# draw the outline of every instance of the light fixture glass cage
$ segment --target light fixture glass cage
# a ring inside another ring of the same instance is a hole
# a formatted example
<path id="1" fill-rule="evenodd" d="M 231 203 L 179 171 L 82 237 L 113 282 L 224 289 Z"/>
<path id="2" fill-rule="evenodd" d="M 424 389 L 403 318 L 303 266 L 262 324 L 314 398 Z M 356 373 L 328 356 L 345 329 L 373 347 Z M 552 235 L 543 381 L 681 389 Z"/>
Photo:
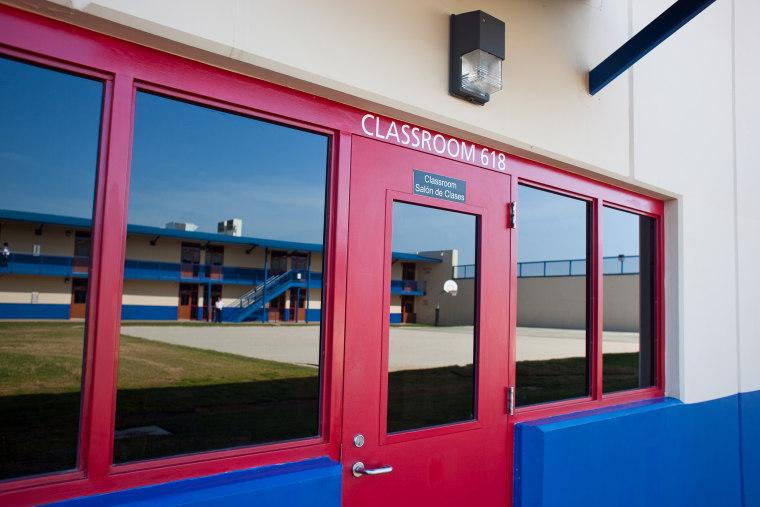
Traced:
<path id="1" fill-rule="evenodd" d="M 464 90 L 480 94 L 490 94 L 502 89 L 502 59 L 481 49 L 476 49 L 466 54 L 462 55 L 461 85 Z"/>
<path id="2" fill-rule="evenodd" d="M 476 104 L 483 105 L 489 101 L 491 94 L 502 89 L 502 61 L 505 57 L 505 23 L 480 10 L 451 15 L 449 90 L 450 94 Z"/>

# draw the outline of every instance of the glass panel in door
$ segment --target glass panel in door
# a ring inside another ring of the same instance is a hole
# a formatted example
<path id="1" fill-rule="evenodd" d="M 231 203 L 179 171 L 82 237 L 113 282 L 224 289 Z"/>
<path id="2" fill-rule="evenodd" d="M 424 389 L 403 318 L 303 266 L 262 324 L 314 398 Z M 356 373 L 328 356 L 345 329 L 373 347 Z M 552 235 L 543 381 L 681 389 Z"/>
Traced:
<path id="1" fill-rule="evenodd" d="M 387 432 L 396 432 L 471 420 L 475 419 L 475 302 L 477 293 L 475 279 L 451 281 L 453 267 L 462 263 L 475 264 L 476 218 L 471 215 L 400 202 L 393 202 L 393 217 L 392 256 L 415 261 L 402 263 L 391 262 L 390 314 L 401 310 L 401 324 L 390 326 L 388 377 Z M 418 296 L 404 295 L 407 284 L 394 284 L 396 277 L 403 277 L 415 272 Z M 416 307 L 415 326 L 409 326 L 409 312 Z"/>

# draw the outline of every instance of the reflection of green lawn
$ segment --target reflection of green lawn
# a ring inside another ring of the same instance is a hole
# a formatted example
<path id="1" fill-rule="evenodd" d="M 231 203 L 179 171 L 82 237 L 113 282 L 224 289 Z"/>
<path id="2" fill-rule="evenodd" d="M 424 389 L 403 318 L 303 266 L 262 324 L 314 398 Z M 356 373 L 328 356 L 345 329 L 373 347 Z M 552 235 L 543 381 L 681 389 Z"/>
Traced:
<path id="1" fill-rule="evenodd" d="M 473 417 L 473 400 L 474 382 L 472 365 L 466 366 L 453 366 L 416 370 L 405 370 L 388 373 L 388 418 L 387 427 L 389 432 L 401 431 L 469 420 Z"/>
<path id="2" fill-rule="evenodd" d="M 518 406 L 582 397 L 587 395 L 586 359 L 581 357 L 536 361 L 521 361 L 516 364 L 517 383 L 516 388 Z M 604 354 L 603 383 L 605 392 L 621 391 L 638 387 L 638 352 L 628 353 Z"/>
<path id="3" fill-rule="evenodd" d="M 116 440 L 115 447 L 116 462 L 313 436 L 318 433 L 318 404 L 319 374 L 318 369 L 151 341 L 121 335 L 116 430 L 156 425 L 171 434 L 163 436 L 141 436 Z M 75 468 L 84 327 L 82 323 L 0 322 L 0 478 L 19 476 Z"/>
<path id="4" fill-rule="evenodd" d="M 116 430 L 158 425 L 170 435 L 124 438 L 115 441 L 115 462 L 128 461 L 313 436 L 318 433 L 319 391 L 319 371 L 313 368 L 121 336 L 116 423 Z M 84 327 L 82 323 L 20 322 L 0 322 L 0 479 L 75 468 L 80 403 L 80 376 Z M 430 426 L 471 418 L 473 379 L 471 366 L 394 372 L 389 375 L 389 431 Z M 517 364 L 518 406 L 583 396 L 586 389 L 586 366 L 583 357 L 542 361 L 522 361 Z M 606 392 L 638 387 L 638 353 L 604 355 L 604 383 Z"/>

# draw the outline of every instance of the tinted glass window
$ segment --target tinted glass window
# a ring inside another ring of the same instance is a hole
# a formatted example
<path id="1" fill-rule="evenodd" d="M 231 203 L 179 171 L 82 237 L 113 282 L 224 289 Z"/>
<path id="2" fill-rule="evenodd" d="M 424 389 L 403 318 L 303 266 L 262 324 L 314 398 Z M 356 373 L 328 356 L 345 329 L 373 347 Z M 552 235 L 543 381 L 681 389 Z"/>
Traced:
<path id="1" fill-rule="evenodd" d="M 656 380 L 655 375 L 654 262 L 654 219 L 611 208 L 605 207 L 603 212 L 604 278 L 603 392 L 609 392 L 653 386 Z"/>
<path id="2" fill-rule="evenodd" d="M 390 298 L 390 325 L 388 371 L 387 431 L 394 432 L 475 419 L 476 334 L 474 326 L 477 303 L 477 281 L 475 277 L 452 280 L 454 267 L 460 265 L 477 266 L 476 247 L 476 218 L 471 215 L 395 202 L 393 208 L 392 256 Z"/>
<path id="3" fill-rule="evenodd" d="M 526 186 L 519 185 L 519 212 L 518 241 L 516 402 L 518 406 L 585 396 L 589 394 L 589 335 L 587 297 L 588 235 L 588 206 L 586 202 Z"/>
<path id="4" fill-rule="evenodd" d="M 0 57 L 0 245 L 0 346 L 0 479 L 76 468 L 84 338 L 90 250 L 90 233 L 97 162 L 103 89 L 102 83 Z"/>
<path id="5" fill-rule="evenodd" d="M 114 462 L 120 462 L 316 436 L 320 433 L 319 411 L 323 248 L 328 141 L 326 136 L 141 92 L 137 96 L 130 190 L 119 367 Z"/>

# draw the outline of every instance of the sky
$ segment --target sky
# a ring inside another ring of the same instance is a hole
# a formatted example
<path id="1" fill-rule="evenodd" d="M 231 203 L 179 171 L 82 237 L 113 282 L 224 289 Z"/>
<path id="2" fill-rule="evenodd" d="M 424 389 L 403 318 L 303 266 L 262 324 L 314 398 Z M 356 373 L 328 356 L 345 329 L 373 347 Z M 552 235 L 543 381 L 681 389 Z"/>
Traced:
<path id="1" fill-rule="evenodd" d="M 392 251 L 401 252 L 415 252 L 457 249 L 459 253 L 459 264 L 473 264 L 475 260 L 475 249 L 476 217 L 466 214 L 404 203 L 394 202 L 393 207 L 392 242 Z"/>
<path id="2" fill-rule="evenodd" d="M 586 255 L 586 202 L 521 185 L 518 191 L 518 262 L 583 259 Z M 473 264 L 475 260 L 475 217 L 468 215 L 418 206 L 394 203 L 393 250 L 409 252 L 432 250 L 447 250 L 455 247 L 459 249 L 459 264 Z M 633 214 L 604 207 L 604 256 L 638 255 L 638 217 Z"/>
<path id="3" fill-rule="evenodd" d="M 518 262 L 582 259 L 586 257 L 586 203 L 580 200 L 529 187 L 521 184 L 518 189 Z M 638 255 L 639 249 L 639 217 L 633 214 L 605 207 L 603 211 L 603 234 L 604 256 L 616 256 L 622 254 L 627 256 Z"/>
<path id="4" fill-rule="evenodd" d="M 201 232 L 217 232 L 217 222 L 233 218 L 242 219 L 242 236 L 322 244 L 323 236 L 328 139 L 324 136 L 139 92 L 137 102 L 130 188 L 129 223 L 162 227 L 170 221 L 195 223 Z"/>
<path id="5" fill-rule="evenodd" d="M 85 218 L 91 218 L 96 175 L 103 88 L 101 83 L 0 58 L 0 165 L 3 178 L 0 187 L 0 208 L 42 213 L 60 214 Z"/>
<path id="6" fill-rule="evenodd" d="M 325 136 L 145 93 L 139 91 L 135 115 L 128 223 L 164 228 L 167 222 L 191 222 L 202 232 L 216 232 L 217 222 L 233 218 L 243 219 L 242 236 L 322 244 L 329 140 Z M 4 178 L 0 190 L 0 208 L 89 218 L 92 214 L 103 90 L 100 82 L 0 58 L 0 166 Z M 520 185 L 518 197 L 518 262 L 585 258 L 585 202 Z M 459 250 L 459 264 L 475 263 L 475 216 L 405 204 L 394 209 L 393 242 L 394 251 Z M 604 212 L 604 256 L 638 255 L 638 218 L 632 214 L 606 208 Z"/>

